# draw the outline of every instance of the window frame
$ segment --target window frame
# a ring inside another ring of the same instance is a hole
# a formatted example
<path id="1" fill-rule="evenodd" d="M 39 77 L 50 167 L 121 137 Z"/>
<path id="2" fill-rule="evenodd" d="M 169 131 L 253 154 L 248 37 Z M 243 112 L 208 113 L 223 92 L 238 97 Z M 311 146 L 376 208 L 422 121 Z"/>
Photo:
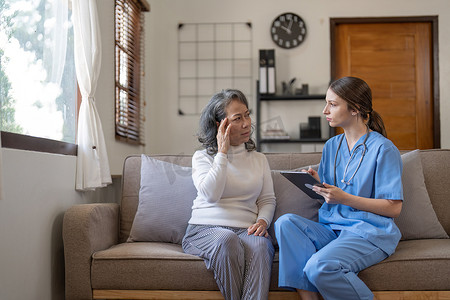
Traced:
<path id="1" fill-rule="evenodd" d="M 115 139 L 127 143 L 137 145 L 145 145 L 144 136 L 143 124 L 145 120 L 143 112 L 143 108 L 145 104 L 143 92 L 143 85 L 142 81 L 144 72 L 143 68 L 144 64 L 144 20 L 143 13 L 150 11 L 150 7 L 146 0 L 115 0 L 115 6 L 114 29 L 115 33 L 114 46 L 114 71 L 115 77 L 114 81 L 115 121 Z M 125 35 L 129 45 L 138 45 L 135 47 L 130 47 L 126 48 L 120 43 L 122 36 L 120 32 L 124 29 L 118 21 L 119 18 L 126 18 L 126 22 L 122 22 L 127 24 L 125 29 L 129 29 L 135 35 Z M 117 11 L 126 5 L 130 5 L 134 10 L 131 16 L 126 12 L 119 16 Z M 126 72 L 128 86 L 122 86 L 120 82 L 121 71 Z M 127 100 L 125 108 L 121 109 L 120 93 L 125 93 Z M 121 57 L 120 53 L 125 53 L 129 61 L 125 62 L 121 66 Z M 119 121 L 123 118 L 125 120 L 124 124 Z M 137 64 L 138 68 L 134 68 Z"/>
<path id="2" fill-rule="evenodd" d="M 20 134 L 3 131 L 0 131 L 1 137 L 1 147 L 19 150 L 33 151 L 40 152 L 56 154 L 68 155 L 73 156 L 77 156 L 78 145 L 73 143 L 64 142 L 46 138 Z M 80 91 L 77 83 L 77 97 L 76 124 L 78 124 L 78 116 L 80 105 L 82 100 Z"/>
<path id="3" fill-rule="evenodd" d="M 3 131 L 1 131 L 1 136 L 2 148 L 9 148 L 19 150 L 23 150 L 58 154 L 76 156 L 77 154 L 77 145 L 75 144 L 60 141 L 20 134 Z"/>

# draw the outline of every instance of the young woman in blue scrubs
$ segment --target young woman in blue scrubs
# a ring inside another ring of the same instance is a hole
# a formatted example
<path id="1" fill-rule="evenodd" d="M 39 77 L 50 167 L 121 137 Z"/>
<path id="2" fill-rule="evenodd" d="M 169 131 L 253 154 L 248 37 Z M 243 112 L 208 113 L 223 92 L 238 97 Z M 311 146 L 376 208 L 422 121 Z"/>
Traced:
<path id="1" fill-rule="evenodd" d="M 326 105 L 323 111 L 331 127 L 343 127 L 344 133 L 331 138 L 324 147 L 318 172 L 311 169 L 306 170 L 326 187 L 315 186 L 313 190 L 324 197 L 325 201 L 320 209 L 318 223 L 293 214 L 286 214 L 279 218 L 275 224 L 275 230 L 279 248 L 279 287 L 295 288 L 303 299 L 319 299 L 319 294 L 325 299 L 373 299 L 373 294 L 365 284 L 357 276 L 358 272 L 385 259 L 393 253 L 401 237 L 400 232 L 393 219 L 401 213 L 403 195 L 401 178 L 402 172 L 402 163 L 400 153 L 393 143 L 386 138 L 386 133 L 382 119 L 372 108 L 372 99 L 370 87 L 361 79 L 353 77 L 344 77 L 331 84 L 326 95 Z"/>

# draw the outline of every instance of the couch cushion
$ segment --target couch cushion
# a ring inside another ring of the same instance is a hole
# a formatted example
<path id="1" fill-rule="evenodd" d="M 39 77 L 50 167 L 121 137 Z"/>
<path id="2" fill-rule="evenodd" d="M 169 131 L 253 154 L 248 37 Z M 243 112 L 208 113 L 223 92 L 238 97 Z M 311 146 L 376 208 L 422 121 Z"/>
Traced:
<path id="1" fill-rule="evenodd" d="M 141 159 L 141 179 L 139 195 L 139 204 L 127 242 L 145 241 L 168 242 L 181 244 L 191 213 L 192 204 L 197 194 L 197 192 L 192 180 L 192 171 L 190 167 L 184 167 L 152 158 L 142 154 Z"/>
<path id="2" fill-rule="evenodd" d="M 202 259 L 195 256 L 183 253 L 181 246 L 177 244 L 153 242 L 138 242 L 136 243 L 125 243 L 114 246 L 109 249 L 97 252 L 93 255 L 91 272 L 93 289 L 124 289 L 199 290 L 218 290 L 212 272 L 207 270 Z M 382 262 L 360 272 L 359 276 L 368 286 L 373 291 L 408 290 L 450 290 L 450 239 L 429 239 L 427 240 L 417 240 L 401 241 L 394 254 Z M 275 255 L 271 278 L 271 290 L 283 290 L 278 287 L 278 250 Z"/>
<path id="3" fill-rule="evenodd" d="M 383 290 L 387 291 L 402 290 L 409 290 L 413 291 L 424 290 L 450 290 L 450 239 L 428 239 L 426 240 L 415 240 L 401 241 L 398 246 L 394 254 L 385 260 L 360 272 L 359 276 L 367 285 L 372 290 Z"/>
<path id="4" fill-rule="evenodd" d="M 273 170 L 289 170 L 319 163 L 321 158 L 321 152 L 316 152 L 312 153 L 265 153 L 270 167 Z"/>
<path id="5" fill-rule="evenodd" d="M 141 160 L 141 155 L 134 155 L 126 158 L 124 164 L 122 187 L 122 196 L 120 208 L 120 232 L 119 241 L 124 242 L 128 239 L 137 209 L 139 200 Z M 158 155 L 152 156 L 153 158 L 175 164 L 181 166 L 191 166 L 191 162 L 192 156 L 180 154 L 181 155 Z"/>
<path id="6" fill-rule="evenodd" d="M 275 245 L 277 243 L 273 225 L 278 218 L 283 215 L 289 213 L 293 213 L 312 220 L 317 221 L 318 219 L 318 211 L 321 205 L 319 201 L 312 199 L 282 175 L 279 170 L 273 170 L 271 171 L 274 187 L 274 191 L 276 198 L 276 207 L 273 219 L 272 224 L 269 228 L 269 233 L 273 238 Z M 298 169 L 294 169 L 295 172 L 308 167 L 303 167 Z M 317 165 L 313 167 L 317 168 Z"/>
<path id="7" fill-rule="evenodd" d="M 434 209 L 439 220 L 448 234 L 450 234 L 450 214 L 448 213 L 450 210 L 450 185 L 448 184 L 450 181 L 450 149 L 433 149 L 431 150 L 422 150 L 420 151 L 426 186 Z"/>
<path id="8" fill-rule="evenodd" d="M 137 208 L 138 204 L 138 199 L 140 183 L 140 175 L 141 161 L 140 156 L 130 156 L 125 159 L 124 164 L 122 183 L 122 196 L 120 206 L 120 226 L 119 241 L 124 242 L 128 239 L 129 235 Z"/>
<path id="9" fill-rule="evenodd" d="M 403 240 L 414 239 L 441 238 L 448 238 L 447 234 L 438 220 L 430 200 L 425 184 L 421 159 L 419 150 L 415 150 L 402 155 L 403 169 L 402 179 L 404 198 L 402 210 L 400 216 L 394 220 L 401 232 Z"/>
<path id="10" fill-rule="evenodd" d="M 204 261 L 199 257 L 183 253 L 181 245 L 169 243 L 151 242 L 138 242 L 136 243 L 122 243 L 105 250 L 94 253 L 92 263 L 92 285 L 93 289 L 138 289 L 179 290 L 219 290 L 213 276 L 213 272 L 206 269 Z M 278 257 L 276 253 L 272 270 L 271 290 L 283 290 L 278 287 Z"/>
<path id="11" fill-rule="evenodd" d="M 106 250 L 94 253 L 92 263 L 92 288 L 97 289 L 154 289 L 163 290 L 167 289 L 174 290 L 218 290 L 212 272 L 207 271 L 204 262 L 196 256 L 185 254 L 180 245 L 171 243 L 149 242 L 138 242 L 134 243 L 123 243 Z"/>

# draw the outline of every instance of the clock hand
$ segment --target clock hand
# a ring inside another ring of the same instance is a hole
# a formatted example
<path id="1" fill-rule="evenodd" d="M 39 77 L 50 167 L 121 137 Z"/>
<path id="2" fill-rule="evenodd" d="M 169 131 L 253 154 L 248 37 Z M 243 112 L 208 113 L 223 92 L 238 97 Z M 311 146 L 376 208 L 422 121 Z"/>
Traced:
<path id="1" fill-rule="evenodd" d="M 283 29 L 289 34 L 291 34 L 291 30 L 290 29 L 283 26 L 281 26 L 279 27 Z"/>
<path id="2" fill-rule="evenodd" d="M 293 21 L 291 18 L 288 28 L 290 30 L 292 26 Z"/>

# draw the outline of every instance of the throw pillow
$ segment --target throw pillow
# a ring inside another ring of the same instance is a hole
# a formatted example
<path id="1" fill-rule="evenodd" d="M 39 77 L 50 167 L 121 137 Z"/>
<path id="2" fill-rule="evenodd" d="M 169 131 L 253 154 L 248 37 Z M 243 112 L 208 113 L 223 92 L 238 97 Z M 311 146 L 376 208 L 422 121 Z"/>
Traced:
<path id="1" fill-rule="evenodd" d="M 273 239 L 275 244 L 277 243 L 273 225 L 278 218 L 283 215 L 289 213 L 293 213 L 312 220 L 317 221 L 318 219 L 318 210 L 322 204 L 318 201 L 311 198 L 283 176 L 282 176 L 278 170 L 271 170 L 274 187 L 274 191 L 276 199 L 276 207 L 273 219 L 272 224 L 269 228 L 269 233 Z M 304 169 L 308 167 L 295 169 L 295 171 Z"/>
<path id="2" fill-rule="evenodd" d="M 419 150 L 413 150 L 402 155 L 403 168 L 402 179 L 404 199 L 401 214 L 394 220 L 402 234 L 402 240 L 419 239 L 449 238 L 439 221 L 433 208 L 425 185 L 421 160 Z"/>
<path id="3" fill-rule="evenodd" d="M 139 195 L 139 202 L 137 210 L 129 236 L 128 242 L 147 241 L 176 243 L 180 244 L 185 233 L 191 214 L 193 202 L 197 194 L 197 192 L 192 180 L 192 171 L 190 167 L 184 167 L 152 158 L 142 154 L 141 159 L 141 181 Z"/>

